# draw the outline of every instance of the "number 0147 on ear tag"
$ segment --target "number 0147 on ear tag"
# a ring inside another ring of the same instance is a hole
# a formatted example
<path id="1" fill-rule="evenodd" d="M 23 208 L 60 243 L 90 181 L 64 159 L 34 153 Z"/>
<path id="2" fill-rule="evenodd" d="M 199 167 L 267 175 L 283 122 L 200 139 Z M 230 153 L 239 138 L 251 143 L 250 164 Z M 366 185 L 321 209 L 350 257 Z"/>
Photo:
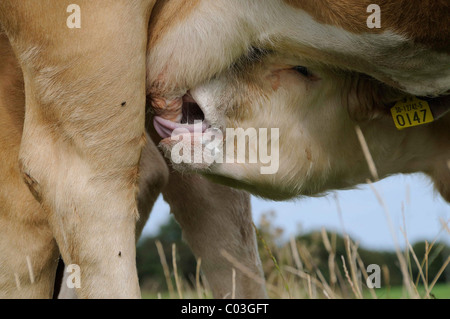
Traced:
<path id="1" fill-rule="evenodd" d="M 418 99 L 417 97 L 411 97 L 398 102 L 391 109 L 391 113 L 395 124 L 398 129 L 402 129 L 410 127 L 417 126 L 435 121 L 429 105 L 426 101 Z"/>

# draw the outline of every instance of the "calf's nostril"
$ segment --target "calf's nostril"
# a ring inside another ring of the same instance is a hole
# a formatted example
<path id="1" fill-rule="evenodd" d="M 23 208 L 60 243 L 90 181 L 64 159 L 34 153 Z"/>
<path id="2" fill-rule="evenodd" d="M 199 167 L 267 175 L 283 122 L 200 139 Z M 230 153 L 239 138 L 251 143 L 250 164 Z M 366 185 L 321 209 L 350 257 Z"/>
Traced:
<path id="1" fill-rule="evenodd" d="M 183 97 L 182 119 L 181 120 L 182 125 L 183 124 L 195 124 L 195 121 L 204 121 L 205 119 L 204 113 L 194 99 L 188 94 Z"/>

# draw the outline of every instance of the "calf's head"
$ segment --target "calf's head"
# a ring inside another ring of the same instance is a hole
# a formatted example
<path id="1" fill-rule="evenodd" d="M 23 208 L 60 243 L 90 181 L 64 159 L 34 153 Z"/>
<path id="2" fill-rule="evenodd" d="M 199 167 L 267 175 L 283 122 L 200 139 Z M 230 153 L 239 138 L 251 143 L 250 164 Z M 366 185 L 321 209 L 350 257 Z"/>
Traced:
<path id="1" fill-rule="evenodd" d="M 402 130 L 396 128 L 389 109 L 398 101 L 411 96 L 368 75 L 343 68 L 341 63 L 332 64 L 327 61 L 332 53 L 315 49 L 299 38 L 279 37 L 262 42 L 260 34 L 257 41 L 248 40 L 245 46 L 232 46 L 224 53 L 221 67 L 214 66 L 218 71 L 189 87 L 183 99 L 176 100 L 158 113 L 154 121 L 156 130 L 164 138 L 160 145 L 177 169 L 200 172 L 222 183 L 246 189 L 255 194 L 272 199 L 284 199 L 305 195 L 316 195 L 331 189 L 349 188 L 374 176 L 368 165 L 369 154 L 379 178 L 398 173 L 425 172 L 433 178 L 436 186 L 446 200 L 450 200 L 450 178 L 449 115 L 445 116 L 433 123 Z M 185 69 L 180 65 L 179 75 L 173 78 L 181 82 L 186 78 Z M 199 45 L 199 60 L 206 54 Z M 149 52 L 157 57 L 159 48 Z M 342 59 L 341 53 L 335 53 L 337 60 Z M 236 37 L 236 43 L 243 42 L 242 37 Z M 362 150 L 367 143 L 369 153 Z M 359 129 L 365 139 L 358 137 Z M 202 121 L 196 127 L 195 120 Z M 258 47 L 251 43 L 264 44 Z M 363 63 L 356 60 L 351 64 Z"/>

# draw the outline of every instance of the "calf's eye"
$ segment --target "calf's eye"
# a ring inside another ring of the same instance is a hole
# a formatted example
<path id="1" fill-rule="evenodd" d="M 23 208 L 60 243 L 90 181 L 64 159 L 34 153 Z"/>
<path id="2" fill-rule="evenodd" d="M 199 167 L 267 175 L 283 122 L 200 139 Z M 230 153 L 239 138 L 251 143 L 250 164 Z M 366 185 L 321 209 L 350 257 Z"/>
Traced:
<path id="1" fill-rule="evenodd" d="M 302 66 L 296 66 L 292 69 L 294 70 L 300 74 L 306 77 L 309 77 L 311 75 L 309 71 L 306 67 Z"/>

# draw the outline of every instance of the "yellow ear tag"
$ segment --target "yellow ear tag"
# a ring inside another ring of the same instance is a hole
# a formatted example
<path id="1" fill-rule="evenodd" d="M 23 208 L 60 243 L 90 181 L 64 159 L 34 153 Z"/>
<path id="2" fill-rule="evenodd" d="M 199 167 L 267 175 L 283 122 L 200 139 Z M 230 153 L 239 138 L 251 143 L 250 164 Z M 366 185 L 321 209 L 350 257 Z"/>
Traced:
<path id="1" fill-rule="evenodd" d="M 396 126 L 399 130 L 410 127 L 417 126 L 435 121 L 429 105 L 427 101 L 421 100 L 416 97 L 411 97 L 398 102 L 391 108 L 391 112 L 394 122 Z"/>

